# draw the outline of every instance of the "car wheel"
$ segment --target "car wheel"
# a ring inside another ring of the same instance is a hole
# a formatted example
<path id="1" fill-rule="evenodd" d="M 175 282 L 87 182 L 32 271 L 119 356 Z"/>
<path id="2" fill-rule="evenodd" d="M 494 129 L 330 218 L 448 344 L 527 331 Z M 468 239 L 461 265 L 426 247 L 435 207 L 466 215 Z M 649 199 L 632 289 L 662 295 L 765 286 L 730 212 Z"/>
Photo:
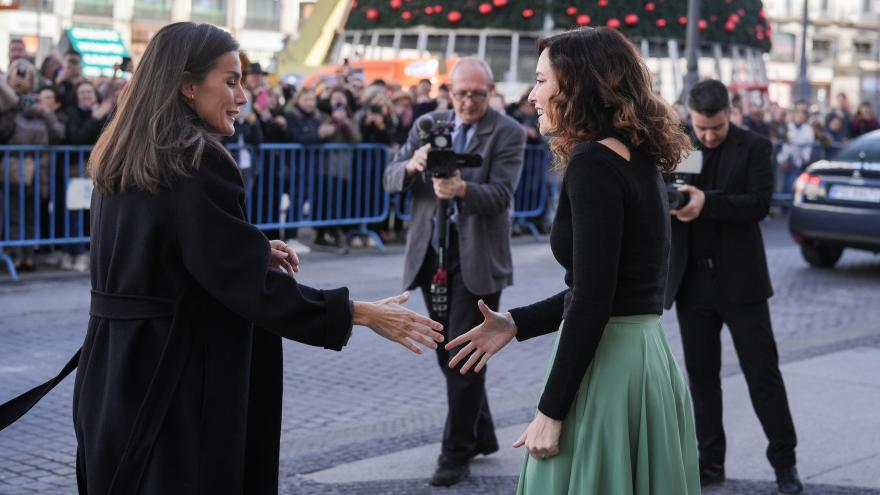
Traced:
<path id="1" fill-rule="evenodd" d="M 844 248 L 831 246 L 817 246 L 806 244 L 801 244 L 800 247 L 803 258 L 813 267 L 820 267 L 824 268 L 833 267 L 840 258 Z"/>

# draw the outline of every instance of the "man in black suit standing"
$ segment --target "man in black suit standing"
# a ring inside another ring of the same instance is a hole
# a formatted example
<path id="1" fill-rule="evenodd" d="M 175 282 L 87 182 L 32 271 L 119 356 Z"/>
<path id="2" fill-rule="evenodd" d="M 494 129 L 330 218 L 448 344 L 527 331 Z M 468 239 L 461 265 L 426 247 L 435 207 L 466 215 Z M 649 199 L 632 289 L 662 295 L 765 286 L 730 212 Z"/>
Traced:
<path id="1" fill-rule="evenodd" d="M 701 484 L 705 485 L 723 482 L 726 444 L 722 421 L 721 360 L 720 331 L 724 323 L 729 328 L 755 411 L 769 440 L 766 454 L 775 471 L 780 494 L 802 493 L 803 488 L 795 466 L 796 435 L 778 362 L 777 348 L 772 330 L 768 304 L 772 291 L 759 222 L 768 214 L 773 188 L 770 141 L 730 124 L 728 90 L 720 81 L 708 80 L 697 83 L 689 93 L 688 104 L 693 129 L 702 151 L 703 169 L 690 184 L 680 189 L 690 195 L 689 203 L 673 211 L 671 261 L 665 301 L 668 310 L 675 301 L 694 406 L 700 457 Z"/>
<path id="2" fill-rule="evenodd" d="M 425 170 L 429 145 L 422 145 L 417 124 L 413 126 L 408 139 L 384 172 L 384 186 L 389 193 L 410 189 L 413 193 L 412 217 L 408 231 L 403 278 L 405 289 L 421 288 L 427 305 L 431 309 L 429 288 L 438 265 L 439 236 L 438 221 L 438 198 L 450 200 L 455 206 L 449 220 L 445 266 L 448 271 L 449 305 L 446 327 L 447 341 L 466 332 L 484 321 L 476 303 L 480 299 L 492 309 L 497 310 L 502 289 L 512 284 L 513 270 L 510 247 L 511 213 L 515 188 L 523 165 L 525 134 L 516 121 L 491 109 L 488 105 L 494 86 L 491 69 L 485 61 L 471 57 L 459 59 L 450 74 L 453 110 L 436 111 L 427 114 L 436 121 L 454 122 L 455 126 L 451 136 L 454 152 L 478 154 L 483 158 L 481 167 L 461 169 L 447 178 L 434 178 Z M 485 372 L 461 374 L 446 364 L 455 353 L 440 346 L 436 352 L 445 378 L 448 401 L 448 412 L 437 470 L 431 480 L 431 485 L 448 487 L 468 477 L 470 459 L 479 454 L 488 454 L 499 450 L 485 389 Z"/>

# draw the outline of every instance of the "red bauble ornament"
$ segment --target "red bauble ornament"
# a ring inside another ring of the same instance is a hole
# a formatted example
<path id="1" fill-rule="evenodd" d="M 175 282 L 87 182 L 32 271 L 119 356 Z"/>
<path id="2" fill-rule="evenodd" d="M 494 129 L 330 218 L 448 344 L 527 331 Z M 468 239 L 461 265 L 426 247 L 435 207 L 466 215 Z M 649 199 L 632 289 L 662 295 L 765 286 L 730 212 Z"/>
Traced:
<path id="1" fill-rule="evenodd" d="M 638 17 L 635 13 L 631 13 L 627 15 L 626 15 L 624 19 L 624 22 L 628 25 L 634 25 L 638 23 Z"/>
<path id="2" fill-rule="evenodd" d="M 597 5 L 598 3 L 598 6 L 603 8 L 608 6 L 608 0 L 598 0 Z"/>
<path id="3" fill-rule="evenodd" d="M 706 20 L 704 19 L 700 19 L 698 22 L 698 27 L 701 31 L 705 31 L 708 27 L 708 24 Z"/>
<path id="4" fill-rule="evenodd" d="M 569 6 L 566 10 L 566 14 L 569 16 L 573 16 L 577 14 L 577 8 L 573 6 Z"/>
<path id="5" fill-rule="evenodd" d="M 661 18 L 660 18 L 656 20 L 656 23 L 657 27 L 662 28 L 663 28 L 667 25 L 667 21 L 665 19 Z"/>
<path id="6" fill-rule="evenodd" d="M 434 12 L 434 8 L 431 6 L 429 6 L 425 8 L 424 11 L 426 15 L 432 15 Z"/>
<path id="7" fill-rule="evenodd" d="M 488 3 L 481 3 L 478 8 L 479 13 L 483 15 L 487 15 L 491 13 L 492 11 L 492 6 Z"/>
<path id="8" fill-rule="evenodd" d="M 367 10 L 366 15 L 367 19 L 372 20 L 376 20 L 379 16 L 379 12 L 374 8 L 370 8 L 372 9 Z"/>
<path id="9" fill-rule="evenodd" d="M 757 15 L 758 18 L 760 19 L 764 19 L 766 16 L 764 9 L 761 9 Z"/>
<path id="10" fill-rule="evenodd" d="M 590 16 L 586 14 L 582 14 L 578 16 L 576 20 L 577 24 L 581 26 L 585 26 L 590 24 L 591 20 Z"/>
<path id="11" fill-rule="evenodd" d="M 449 22 L 453 23 L 457 23 L 461 21 L 462 17 L 462 15 L 459 11 L 455 10 L 451 11 L 450 11 L 447 17 Z"/>
<path id="12" fill-rule="evenodd" d="M 401 8 L 403 3 L 402 0 L 390 0 L 389 4 L 392 9 L 397 9 Z"/>
<path id="13" fill-rule="evenodd" d="M 522 12 L 522 17 L 527 19 L 533 17 L 534 15 L 535 14 L 533 9 L 524 9 Z"/>
<path id="14" fill-rule="evenodd" d="M 740 17 L 736 14 L 731 14 L 727 22 L 731 22 L 735 24 L 739 22 L 740 21 Z"/>
<path id="15" fill-rule="evenodd" d="M 492 3 L 496 8 L 501 8 L 507 5 L 508 4 L 508 0 L 493 0 Z"/>
<path id="16" fill-rule="evenodd" d="M 737 11 L 739 17 L 744 17 L 745 15 L 745 9 L 741 8 Z"/>
<path id="17" fill-rule="evenodd" d="M 729 33 L 734 31 L 736 25 L 735 24 L 735 23 L 729 21 L 727 22 L 726 22 L 724 26 L 724 30 Z"/>
<path id="18" fill-rule="evenodd" d="M 358 2 L 355 0 L 356 1 L 352 1 L 351 7 L 352 9 L 356 9 L 358 6 Z"/>
<path id="19" fill-rule="evenodd" d="M 409 11 L 405 11 L 403 12 L 402 12 L 401 16 L 403 20 L 408 21 L 412 18 L 413 14 Z"/>
<path id="20" fill-rule="evenodd" d="M 434 13 L 439 14 L 443 12 L 443 6 L 439 4 L 438 4 L 433 7 L 434 9 Z"/>
<path id="21" fill-rule="evenodd" d="M 655 10 L 656 6 L 653 2 L 648 2 L 645 6 L 645 10 L 648 12 L 652 12 Z"/>
<path id="22" fill-rule="evenodd" d="M 687 22 L 687 17 L 683 16 L 680 16 L 678 19 L 678 23 L 681 25 L 686 25 L 688 21 Z"/>
<path id="23" fill-rule="evenodd" d="M 765 39 L 764 38 L 764 34 L 760 32 L 756 34 L 756 39 L 761 40 Z"/>
<path id="24" fill-rule="evenodd" d="M 607 21 L 606 25 L 611 28 L 618 29 L 620 26 L 620 21 L 616 18 L 611 18 Z"/>

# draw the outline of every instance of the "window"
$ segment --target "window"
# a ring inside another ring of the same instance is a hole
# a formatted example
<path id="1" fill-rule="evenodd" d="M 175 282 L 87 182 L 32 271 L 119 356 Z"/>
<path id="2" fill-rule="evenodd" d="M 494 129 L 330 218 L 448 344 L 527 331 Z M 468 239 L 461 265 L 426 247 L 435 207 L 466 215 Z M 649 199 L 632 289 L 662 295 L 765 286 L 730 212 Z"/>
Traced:
<path id="1" fill-rule="evenodd" d="M 510 36 L 488 36 L 486 42 L 486 60 L 489 64 L 494 76 L 496 82 L 508 81 L 511 71 L 511 61 L 510 57 L 511 49 L 511 40 Z"/>
<path id="2" fill-rule="evenodd" d="M 813 39 L 812 41 L 811 62 L 820 62 L 828 60 L 834 57 L 832 41 L 827 39 Z"/>
<path id="3" fill-rule="evenodd" d="M 276 30 L 280 29 L 280 0 L 246 0 L 246 10 L 245 27 L 253 29 Z"/>
<path id="4" fill-rule="evenodd" d="M 865 40 L 858 40 L 854 42 L 853 47 L 855 60 L 859 60 L 874 59 L 874 47 L 873 42 Z"/>
<path id="5" fill-rule="evenodd" d="M 479 37 L 472 35 L 456 35 L 455 39 L 454 52 L 460 57 L 474 56 L 478 54 L 479 48 Z"/>
<path id="6" fill-rule="evenodd" d="M 224 25 L 226 24 L 226 4 L 225 0 L 192 0 L 192 11 L 191 16 L 193 21 Z"/>
<path id="7" fill-rule="evenodd" d="M 526 82 L 532 85 L 534 82 L 538 56 L 536 52 L 536 48 L 537 40 L 532 37 L 521 36 L 519 40 L 519 45 L 518 66 L 516 69 L 517 81 Z"/>
<path id="8" fill-rule="evenodd" d="M 772 40 L 771 59 L 776 61 L 795 62 L 795 35 L 790 33 L 773 33 Z"/>
<path id="9" fill-rule="evenodd" d="M 310 16 L 314 10 L 315 6 L 315 2 L 301 2 L 299 5 L 299 29 L 301 30 L 304 23 Z"/>
<path id="10" fill-rule="evenodd" d="M 102 16 L 112 16 L 113 5 L 110 0 L 76 0 L 74 4 L 74 14 L 79 15 Z"/>
<path id="11" fill-rule="evenodd" d="M 134 14 L 136 18 L 141 18 L 157 20 L 166 20 L 170 19 L 170 0 L 135 0 L 134 9 Z"/>
<path id="12" fill-rule="evenodd" d="M 20 0 L 18 8 L 22 10 L 49 12 L 53 11 L 54 7 L 53 4 L 53 0 Z"/>

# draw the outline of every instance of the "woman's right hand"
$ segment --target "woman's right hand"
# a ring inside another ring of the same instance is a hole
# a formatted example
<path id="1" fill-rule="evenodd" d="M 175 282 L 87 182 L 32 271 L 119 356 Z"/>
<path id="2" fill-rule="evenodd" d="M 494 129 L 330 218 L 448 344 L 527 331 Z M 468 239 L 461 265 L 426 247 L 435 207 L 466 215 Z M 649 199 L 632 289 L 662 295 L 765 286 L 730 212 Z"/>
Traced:
<path id="1" fill-rule="evenodd" d="M 354 324 L 366 326 L 387 339 L 398 343 L 418 354 L 423 352 L 416 343 L 430 349 L 436 349 L 438 342 L 444 341 L 444 336 L 440 333 L 443 329 L 443 325 L 401 306 L 411 297 L 407 291 L 402 294 L 373 302 L 354 301 Z"/>
<path id="2" fill-rule="evenodd" d="M 492 311 L 483 301 L 479 299 L 478 306 L 484 317 L 484 322 L 466 333 L 454 339 L 445 345 L 445 350 L 451 350 L 467 342 L 448 363 L 449 368 L 453 368 L 466 357 L 470 356 L 460 370 L 460 374 L 466 374 L 477 362 L 475 372 L 480 372 L 491 357 L 499 351 L 514 338 L 517 332 L 517 327 L 510 313 L 503 313 Z"/>

